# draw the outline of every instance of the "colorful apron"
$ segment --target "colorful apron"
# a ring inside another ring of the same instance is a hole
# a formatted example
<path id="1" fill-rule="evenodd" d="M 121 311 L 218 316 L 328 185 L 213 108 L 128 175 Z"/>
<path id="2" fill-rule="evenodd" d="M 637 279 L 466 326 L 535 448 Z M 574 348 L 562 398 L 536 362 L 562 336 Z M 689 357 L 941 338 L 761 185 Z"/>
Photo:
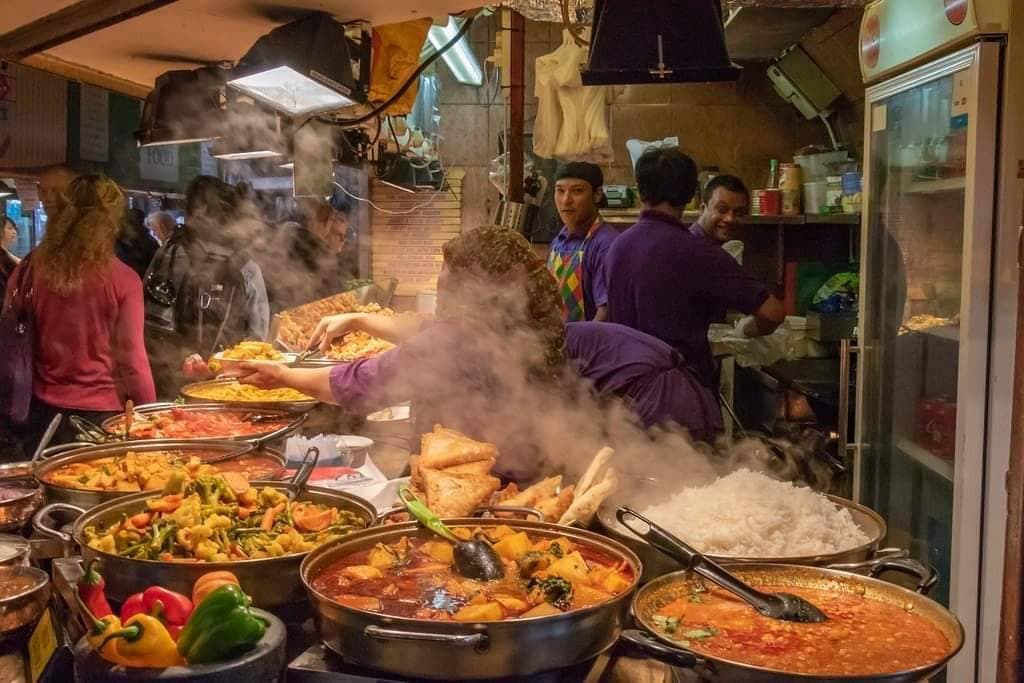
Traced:
<path id="1" fill-rule="evenodd" d="M 590 239 L 601 224 L 601 218 L 597 217 L 579 248 L 570 253 L 562 253 L 551 250 L 548 255 L 547 267 L 556 280 L 563 303 L 563 319 L 567 322 L 576 322 L 585 320 L 585 302 L 583 286 L 583 270 L 584 252 Z"/>

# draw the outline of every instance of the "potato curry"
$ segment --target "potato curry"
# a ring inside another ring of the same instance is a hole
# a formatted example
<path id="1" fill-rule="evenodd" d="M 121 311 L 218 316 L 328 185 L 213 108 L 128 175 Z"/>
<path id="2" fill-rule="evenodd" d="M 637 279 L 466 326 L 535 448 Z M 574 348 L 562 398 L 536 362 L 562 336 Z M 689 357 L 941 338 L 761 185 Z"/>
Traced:
<path id="1" fill-rule="evenodd" d="M 535 536 L 501 525 L 475 529 L 459 527 L 452 530 L 465 541 L 481 535 L 491 543 L 505 565 L 505 577 L 496 581 L 476 581 L 458 575 L 453 568 L 453 544 L 436 537 L 410 535 L 354 553 L 331 565 L 313 581 L 313 589 L 344 606 L 395 616 L 434 620 L 477 622 L 553 615 L 602 603 L 629 590 L 636 581 L 631 566 L 584 544 L 562 537 L 555 538 Z"/>
<path id="2" fill-rule="evenodd" d="M 660 608 L 651 619 L 656 630 L 680 646 L 698 653 L 743 664 L 800 674 L 838 676 L 858 676 L 902 671 L 932 664 L 947 656 L 952 646 L 943 633 L 924 617 L 901 607 L 853 593 L 786 586 L 786 591 L 804 598 L 821 609 L 828 618 L 827 622 L 812 624 L 795 623 L 767 618 L 737 598 L 717 587 L 706 590 L 699 589 Z M 772 593 L 772 588 L 753 584 L 755 588 Z"/>

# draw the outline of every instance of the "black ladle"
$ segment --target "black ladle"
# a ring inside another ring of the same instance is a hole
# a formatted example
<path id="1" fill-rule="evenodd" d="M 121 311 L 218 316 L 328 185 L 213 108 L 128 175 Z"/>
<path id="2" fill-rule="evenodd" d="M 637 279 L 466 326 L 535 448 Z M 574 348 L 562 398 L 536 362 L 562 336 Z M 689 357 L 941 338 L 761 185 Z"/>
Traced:
<path id="1" fill-rule="evenodd" d="M 453 543 L 453 558 L 456 571 L 462 576 L 472 579 L 490 581 L 501 579 L 505 574 L 504 564 L 491 545 L 485 539 L 461 540 L 444 524 L 442 520 L 411 492 L 407 487 L 402 486 L 398 494 L 400 499 L 410 513 L 430 531 Z"/>
<path id="2" fill-rule="evenodd" d="M 787 593 L 766 593 L 753 588 L 667 531 L 628 507 L 621 507 L 616 512 L 617 520 L 635 534 L 663 553 L 680 562 L 686 567 L 745 601 L 761 614 L 770 618 L 801 623 L 821 623 L 828 619 L 820 609 L 801 597 Z M 646 531 L 632 524 L 632 517 L 646 525 Z"/>

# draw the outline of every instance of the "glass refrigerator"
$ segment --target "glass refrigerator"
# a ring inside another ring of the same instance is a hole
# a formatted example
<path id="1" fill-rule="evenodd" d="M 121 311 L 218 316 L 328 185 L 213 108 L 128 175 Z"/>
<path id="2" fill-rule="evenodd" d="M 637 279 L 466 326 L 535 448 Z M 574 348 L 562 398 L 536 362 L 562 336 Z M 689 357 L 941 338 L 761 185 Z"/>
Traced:
<path id="1" fill-rule="evenodd" d="M 888 523 L 887 545 L 901 547 L 938 570 L 941 580 L 930 596 L 951 608 L 965 626 L 965 647 L 949 667 L 946 681 L 991 680 L 997 644 L 1005 497 L 1000 484 L 1007 464 L 1016 289 L 1016 233 L 1020 220 L 1020 189 L 1007 171 L 1018 136 L 1001 125 L 1011 92 L 1007 89 L 1007 36 L 983 31 L 982 9 L 965 1 L 974 28 L 960 29 L 942 3 L 892 0 L 869 6 L 861 28 L 861 62 L 866 78 L 887 65 L 888 73 L 873 79 L 866 92 L 864 174 L 861 255 L 862 268 L 858 349 L 856 436 L 854 442 L 854 498 L 878 511 Z M 927 43 L 915 49 L 910 21 L 917 21 Z M 951 23 L 949 34 L 936 35 L 935 22 Z M 893 55 L 895 40 L 901 40 L 905 55 Z M 878 63 L 889 44 L 889 65 Z"/>

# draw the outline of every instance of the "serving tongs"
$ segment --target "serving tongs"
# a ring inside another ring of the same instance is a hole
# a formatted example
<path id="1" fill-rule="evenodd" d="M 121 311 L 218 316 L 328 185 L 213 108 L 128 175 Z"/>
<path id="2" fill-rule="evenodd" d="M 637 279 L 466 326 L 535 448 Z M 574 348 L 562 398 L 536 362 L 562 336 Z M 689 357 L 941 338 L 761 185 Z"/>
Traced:
<path id="1" fill-rule="evenodd" d="M 289 503 L 293 502 L 304 489 L 317 464 L 320 453 L 319 449 L 314 446 L 310 446 L 307 450 L 294 476 L 286 483 L 288 490 L 286 494 Z"/>
<path id="2" fill-rule="evenodd" d="M 89 443 L 99 444 L 106 443 L 113 440 L 118 440 L 117 436 L 109 434 L 99 426 L 87 419 L 78 415 L 71 414 L 68 418 L 70 424 L 80 436 L 79 440 Z"/>
<path id="3" fill-rule="evenodd" d="M 661 552 L 682 563 L 688 570 L 693 571 L 740 598 L 764 616 L 774 619 L 803 623 L 822 623 L 828 618 L 820 609 L 801 597 L 788 593 L 765 593 L 750 586 L 722 567 L 655 523 L 628 507 L 621 507 L 616 512 L 616 517 L 621 524 Z M 634 520 L 642 522 L 647 528 L 635 525 Z"/>

